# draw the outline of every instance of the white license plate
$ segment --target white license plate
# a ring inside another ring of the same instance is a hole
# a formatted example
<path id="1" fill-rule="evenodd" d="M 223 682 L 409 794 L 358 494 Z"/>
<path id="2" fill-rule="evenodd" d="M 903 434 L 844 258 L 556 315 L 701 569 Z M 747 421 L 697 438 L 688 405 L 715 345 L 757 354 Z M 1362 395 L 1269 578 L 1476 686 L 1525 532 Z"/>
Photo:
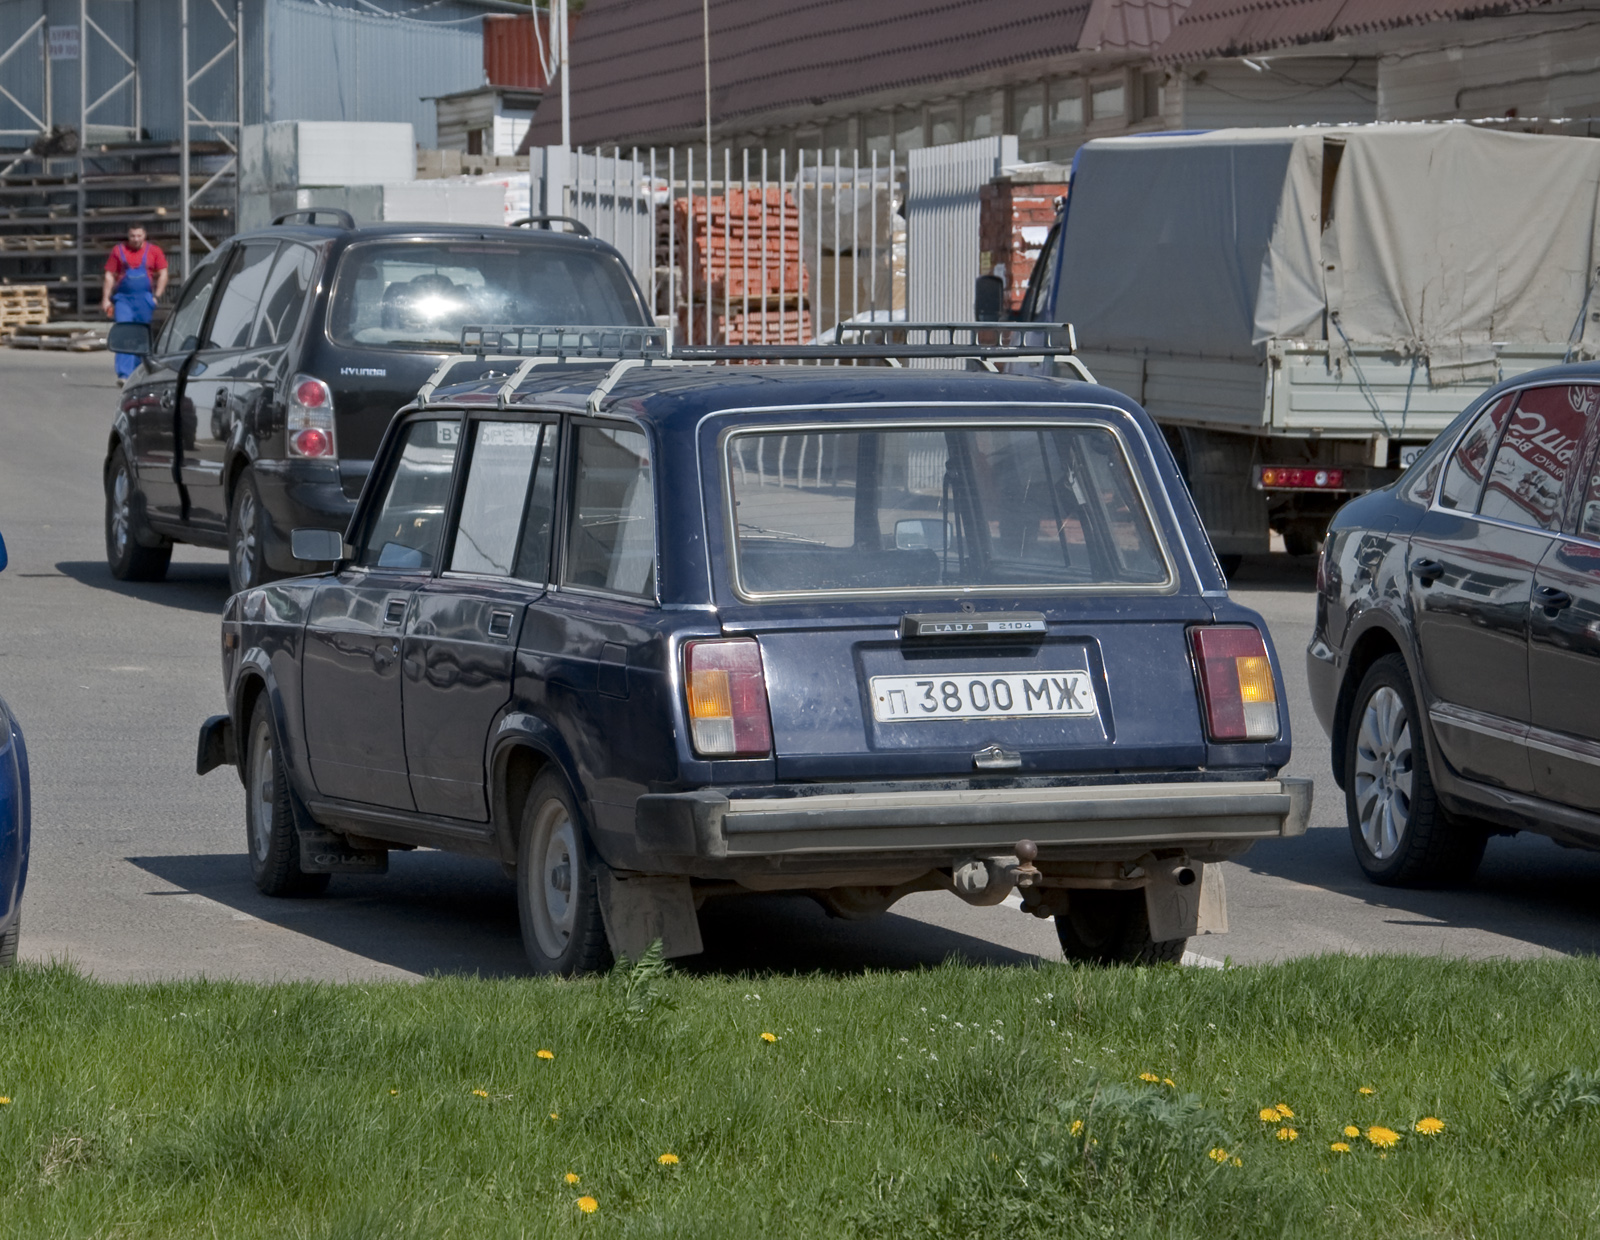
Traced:
<path id="1" fill-rule="evenodd" d="M 930 677 L 910 676 L 878 676 L 869 680 L 875 720 L 893 721 L 1051 716 L 1096 716 L 1098 708 L 1090 674 L 1084 670 L 1030 674 L 1003 674 L 957 673 Z"/>

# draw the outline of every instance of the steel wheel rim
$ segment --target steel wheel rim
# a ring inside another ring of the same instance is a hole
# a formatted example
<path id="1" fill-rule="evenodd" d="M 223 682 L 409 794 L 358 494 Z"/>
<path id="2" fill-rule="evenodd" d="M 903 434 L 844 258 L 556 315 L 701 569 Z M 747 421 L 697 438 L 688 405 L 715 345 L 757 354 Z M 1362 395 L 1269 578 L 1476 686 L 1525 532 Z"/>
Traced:
<path id="1" fill-rule="evenodd" d="M 253 580 L 253 566 L 257 548 L 256 519 L 256 504 L 253 492 L 246 488 L 241 491 L 239 498 L 233 544 L 237 583 L 242 589 Z"/>
<path id="2" fill-rule="evenodd" d="M 112 484 L 111 527 L 112 540 L 115 553 L 120 557 L 127 547 L 130 530 L 130 482 L 127 470 L 119 466 L 114 475 Z"/>
<path id="3" fill-rule="evenodd" d="M 1401 847 L 1409 824 L 1415 777 L 1412 732 L 1405 704 L 1396 689 L 1383 684 L 1367 700 L 1361 714 L 1356 740 L 1353 782 L 1357 817 L 1362 839 L 1370 853 L 1379 861 L 1392 858 Z"/>
<path id="4" fill-rule="evenodd" d="M 540 810 L 534 824 L 534 846 L 530 853 L 531 871 L 524 879 L 528 884 L 534 934 L 542 953 L 552 960 L 559 958 L 568 948 L 576 922 L 577 838 L 576 831 L 564 805 L 552 797 Z"/>
<path id="5" fill-rule="evenodd" d="M 271 832 L 275 797 L 274 756 L 269 725 L 264 720 L 258 727 L 255 738 L 250 801 L 250 842 L 256 862 L 265 863 L 271 846 Z"/>

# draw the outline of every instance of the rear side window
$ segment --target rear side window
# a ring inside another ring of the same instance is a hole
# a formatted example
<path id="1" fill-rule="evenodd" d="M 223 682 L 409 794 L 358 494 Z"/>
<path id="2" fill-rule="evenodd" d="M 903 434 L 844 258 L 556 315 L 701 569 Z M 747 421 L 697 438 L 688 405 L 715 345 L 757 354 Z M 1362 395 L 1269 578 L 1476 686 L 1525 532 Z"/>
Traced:
<path id="1" fill-rule="evenodd" d="M 1484 516 L 1553 531 L 1560 526 L 1563 486 L 1585 432 L 1586 423 L 1600 397 L 1600 388 L 1578 385 L 1558 385 L 1524 390 L 1498 447 L 1478 511 Z"/>
<path id="2" fill-rule="evenodd" d="M 220 294 L 211 325 L 207 347 L 213 349 L 241 349 L 249 347 L 258 309 L 277 246 L 273 243 L 248 243 L 241 247 L 241 253 L 231 266 L 227 280 Z"/>
<path id="3" fill-rule="evenodd" d="M 551 517 L 550 498 L 553 492 L 555 426 L 537 423 L 485 422 L 476 425 L 473 448 L 449 567 L 452 571 L 521 577 L 543 582 L 547 571 Z"/>
<path id="4" fill-rule="evenodd" d="M 638 325 L 644 314 L 622 263 L 615 254 L 583 247 L 525 242 L 443 242 L 368 243 L 349 247 L 340 262 L 328 327 L 337 343 L 403 349 L 455 346 L 464 326 L 487 324 Z"/>
<path id="5" fill-rule="evenodd" d="M 577 428 L 573 462 L 572 503 L 563 580 L 568 584 L 643 597 L 655 596 L 655 512 L 652 469 L 647 436 L 638 430 L 586 425 Z"/>
<path id="6" fill-rule="evenodd" d="M 383 497 L 357 562 L 362 566 L 403 571 L 431 572 L 438 554 L 459 438 L 459 423 L 452 421 L 417 421 L 408 426 L 384 488 Z"/>
<path id="7" fill-rule="evenodd" d="M 998 427 L 808 433 L 773 431 L 736 433 L 726 438 L 727 474 L 733 508 L 737 582 L 747 594 L 857 593 L 962 588 L 1164 587 L 1172 580 L 1167 561 L 1119 438 L 1106 427 Z"/>
<path id="8" fill-rule="evenodd" d="M 1516 393 L 1503 397 L 1479 415 L 1451 455 L 1439 496 L 1440 507 L 1471 513 L 1476 511 L 1492 453 L 1502 428 L 1516 400 Z"/>
<path id="9" fill-rule="evenodd" d="M 310 292 L 317 255 L 311 248 L 295 244 L 286 244 L 281 247 L 267 281 L 253 338 L 253 347 L 265 347 L 286 343 L 293 335 Z"/>
<path id="10" fill-rule="evenodd" d="M 225 264 L 214 254 L 196 272 L 181 294 L 181 298 L 164 329 L 157 352 L 161 354 L 187 352 L 198 347 L 200 343 L 199 334 L 219 276 Z"/>

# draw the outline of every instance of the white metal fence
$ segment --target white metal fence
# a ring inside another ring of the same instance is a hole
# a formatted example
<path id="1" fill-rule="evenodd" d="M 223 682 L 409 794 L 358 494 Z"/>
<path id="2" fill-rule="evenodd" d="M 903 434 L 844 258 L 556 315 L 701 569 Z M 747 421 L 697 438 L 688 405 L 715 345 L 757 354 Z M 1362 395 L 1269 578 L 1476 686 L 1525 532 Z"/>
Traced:
<path id="1" fill-rule="evenodd" d="M 974 283 L 979 271 L 981 190 L 1017 159 L 1017 137 L 1006 135 L 910 151 L 908 158 L 907 222 L 908 268 L 907 304 L 910 319 L 926 322 L 969 319 L 973 311 Z"/>

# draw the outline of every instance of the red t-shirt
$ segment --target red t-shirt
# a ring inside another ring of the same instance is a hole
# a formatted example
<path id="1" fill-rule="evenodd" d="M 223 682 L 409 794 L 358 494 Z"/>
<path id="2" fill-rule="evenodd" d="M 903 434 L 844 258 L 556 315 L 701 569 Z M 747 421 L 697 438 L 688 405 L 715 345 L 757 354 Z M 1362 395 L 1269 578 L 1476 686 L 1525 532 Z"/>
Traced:
<path id="1" fill-rule="evenodd" d="M 152 276 L 159 271 L 167 269 L 168 264 L 163 251 L 154 243 L 147 241 L 139 251 L 131 251 L 123 242 L 114 246 L 106 262 L 104 270 L 119 278 L 131 266 L 137 268 L 142 254 L 144 269 Z"/>

